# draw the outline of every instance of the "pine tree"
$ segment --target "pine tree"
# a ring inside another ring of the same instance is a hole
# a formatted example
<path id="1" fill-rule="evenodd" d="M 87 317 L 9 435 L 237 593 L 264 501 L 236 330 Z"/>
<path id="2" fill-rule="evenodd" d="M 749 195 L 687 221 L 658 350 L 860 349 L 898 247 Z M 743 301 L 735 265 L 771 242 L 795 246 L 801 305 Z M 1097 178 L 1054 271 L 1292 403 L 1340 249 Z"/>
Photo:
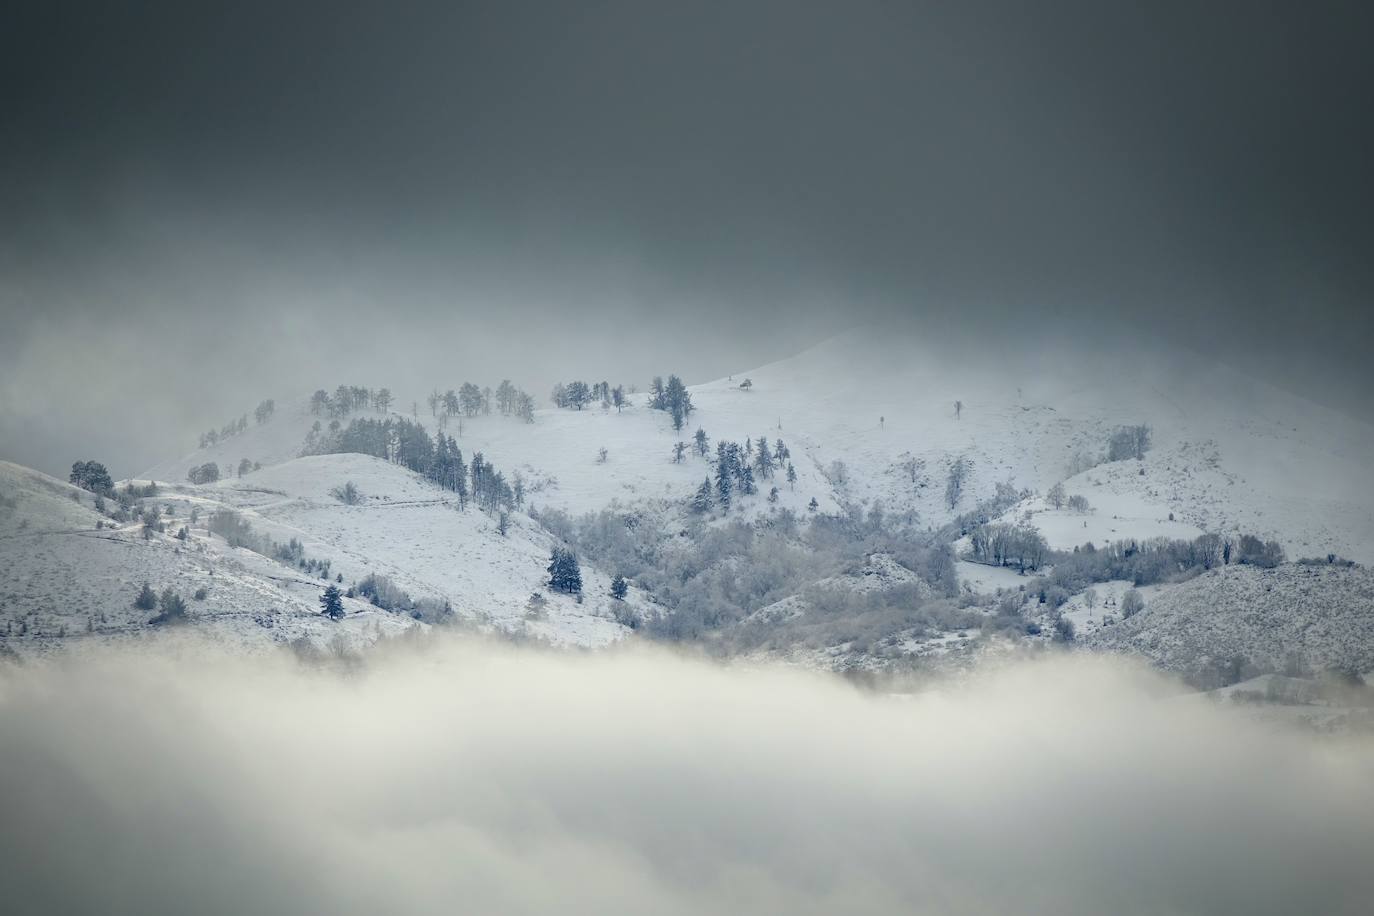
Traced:
<path id="1" fill-rule="evenodd" d="M 794 465 L 789 461 L 787 465 L 787 470 L 786 475 L 788 484 L 790 489 L 795 489 L 795 483 L 797 479 L 797 474 Z"/>
<path id="2" fill-rule="evenodd" d="M 682 463 L 683 460 L 688 447 L 687 442 L 679 441 L 674 446 L 674 455 L 673 459 L 674 463 Z"/>
<path id="3" fill-rule="evenodd" d="M 184 600 L 170 589 L 166 587 L 159 598 L 159 607 L 160 613 L 154 622 L 159 623 L 166 623 L 177 622 L 185 619 L 187 609 Z"/>
<path id="4" fill-rule="evenodd" d="M 134 602 L 134 607 L 141 610 L 151 610 L 157 606 L 157 596 L 146 581 L 142 586 Z"/>
<path id="5" fill-rule="evenodd" d="M 815 512 L 819 507 L 818 500 L 814 497 L 812 497 L 808 505 L 808 510 Z"/>
<path id="6" fill-rule="evenodd" d="M 581 593 L 582 587 L 582 581 L 579 564 L 575 554 L 570 550 L 560 547 L 555 547 L 552 552 L 550 562 L 547 568 L 549 575 L 549 588 L 570 593 Z"/>
<path id="7" fill-rule="evenodd" d="M 617 574 L 611 584 L 610 593 L 613 598 L 617 600 L 623 600 L 626 596 L 628 592 L 628 586 L 626 581 L 622 575 Z"/>
<path id="8" fill-rule="evenodd" d="M 705 457 L 708 453 L 709 441 L 706 433 L 703 428 L 699 428 L 694 435 L 694 440 L 697 452 L 700 456 Z"/>
<path id="9" fill-rule="evenodd" d="M 766 437 L 759 437 L 755 460 L 755 464 L 761 477 L 766 479 L 772 476 L 774 464 L 774 458 L 770 452 Z"/>
<path id="10" fill-rule="evenodd" d="M 689 414 L 693 408 L 690 395 L 681 379 L 675 375 L 670 375 L 664 394 L 665 406 L 671 416 L 674 430 L 681 431 Z"/>
<path id="11" fill-rule="evenodd" d="M 711 510 L 713 503 L 713 493 L 711 481 L 708 476 L 698 489 L 691 502 L 691 507 L 694 512 L 704 514 Z"/>
<path id="12" fill-rule="evenodd" d="M 322 609 L 321 614 L 335 620 L 341 619 L 345 614 L 339 589 L 331 583 L 325 589 L 319 600 Z"/>
<path id="13" fill-rule="evenodd" d="M 730 452 L 725 442 L 719 442 L 717 448 L 716 490 L 719 503 L 724 512 L 729 510 L 733 485 L 733 471 L 730 459 Z"/>

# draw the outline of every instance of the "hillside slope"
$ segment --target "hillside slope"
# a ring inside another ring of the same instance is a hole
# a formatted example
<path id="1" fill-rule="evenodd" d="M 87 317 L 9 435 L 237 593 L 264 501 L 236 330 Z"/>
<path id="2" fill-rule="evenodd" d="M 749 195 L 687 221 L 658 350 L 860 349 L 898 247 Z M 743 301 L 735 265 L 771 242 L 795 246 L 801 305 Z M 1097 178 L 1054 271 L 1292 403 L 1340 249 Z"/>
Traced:
<path id="1" fill-rule="evenodd" d="M 665 497 L 684 502 L 711 472 L 715 441 L 765 437 L 786 442 L 799 478 L 793 488 L 778 474 L 735 507 L 747 514 L 772 511 L 767 490 L 779 487 L 778 506 L 804 514 L 813 497 L 821 513 L 876 500 L 892 511 L 935 526 L 991 496 L 999 483 L 1045 493 L 1056 481 L 1087 498 L 1093 509 L 1084 518 L 1041 517 L 1058 547 L 1097 539 L 1244 531 L 1280 540 L 1293 556 L 1337 554 L 1374 563 L 1374 489 L 1366 485 L 1365 463 L 1374 450 L 1374 428 L 1199 357 L 1130 348 L 1049 358 L 1028 344 L 1022 351 L 955 346 L 935 337 L 865 327 L 748 373 L 691 387 L 695 409 L 682 432 L 673 432 L 667 414 L 647 409 L 641 392 L 627 409 L 538 410 L 533 425 L 500 415 L 453 418 L 445 427 L 467 455 L 479 450 L 507 474 L 518 471 L 525 478 L 531 503 L 578 513 Z M 304 400 L 285 403 L 268 423 L 140 475 L 176 481 L 206 459 L 233 468 L 242 457 L 268 466 L 296 457 L 314 418 Z M 1143 459 L 1097 464 L 1115 427 L 1139 422 L 1153 428 L 1153 446 Z M 673 462 L 673 443 L 689 440 L 701 427 L 713 442 L 710 454 Z M 945 498 L 949 466 L 962 456 L 972 469 L 952 508 Z M 432 429 L 440 424 L 423 406 L 417 419 Z M 1045 506 L 1040 503 L 1016 507 L 1011 518 Z"/>
<path id="2" fill-rule="evenodd" d="M 1231 565 L 1162 589 L 1149 597 L 1144 610 L 1130 618 L 1095 631 L 1085 644 L 1092 649 L 1136 654 L 1165 669 L 1192 675 L 1205 674 L 1209 669 L 1241 659 L 1264 670 L 1282 670 L 1292 666 L 1315 671 L 1331 668 L 1362 673 L 1374 671 L 1374 572 L 1364 568 L 1286 564 L 1273 569 Z"/>
<path id="3" fill-rule="evenodd" d="M 157 611 L 132 607 L 138 589 L 145 582 L 158 592 L 170 587 L 188 602 L 188 624 L 174 629 L 252 652 L 304 639 L 322 648 L 340 639 L 347 645 L 367 644 L 383 636 L 398 634 L 418 624 L 411 620 L 384 613 L 361 601 L 345 601 L 347 616 L 337 623 L 320 617 L 318 599 L 323 584 L 308 575 L 245 550 L 233 549 L 190 524 L 186 511 L 161 515 L 166 531 L 145 533 L 140 521 L 119 523 L 94 510 L 94 496 L 26 468 L 0 461 L 0 563 L 6 574 L 0 589 L 0 645 L 17 654 L 43 653 L 59 647 L 67 640 L 129 640 L 148 634 Z M 161 496 L 145 501 L 161 510 L 177 501 Z M 184 524 L 192 529 L 184 541 L 173 535 Z M 205 593 L 202 599 L 192 597 L 201 588 Z"/>

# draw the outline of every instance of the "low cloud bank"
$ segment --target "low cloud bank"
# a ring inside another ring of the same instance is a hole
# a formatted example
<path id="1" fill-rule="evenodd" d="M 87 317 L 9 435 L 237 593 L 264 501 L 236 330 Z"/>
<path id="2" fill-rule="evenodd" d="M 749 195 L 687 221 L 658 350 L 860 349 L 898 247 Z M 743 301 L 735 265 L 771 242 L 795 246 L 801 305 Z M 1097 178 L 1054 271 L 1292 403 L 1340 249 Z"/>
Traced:
<path id="1" fill-rule="evenodd" d="M 731 669 L 651 651 L 565 655 L 456 644 L 378 654 L 353 677 L 305 668 L 286 658 L 254 659 L 127 651 L 0 672 L 0 894 L 8 913 L 852 913 L 1363 913 L 1374 892 L 1374 750 L 1365 742 L 1321 742 L 1267 729 L 1230 711 L 1170 698 L 1151 674 L 1101 659 L 1065 659 L 1014 666 L 953 691 L 904 699 L 869 695 L 829 678 L 792 671 Z"/>

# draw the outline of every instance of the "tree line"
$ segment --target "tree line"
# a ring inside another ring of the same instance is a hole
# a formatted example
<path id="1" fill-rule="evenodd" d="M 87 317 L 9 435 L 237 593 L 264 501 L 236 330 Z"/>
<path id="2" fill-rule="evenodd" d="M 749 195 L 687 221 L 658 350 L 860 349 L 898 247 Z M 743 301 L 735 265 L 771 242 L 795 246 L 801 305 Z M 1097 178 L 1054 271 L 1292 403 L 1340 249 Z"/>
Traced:
<path id="1" fill-rule="evenodd" d="M 524 480 L 517 474 L 510 480 L 477 451 L 466 464 L 461 450 L 453 438 L 441 432 L 432 437 L 422 425 L 402 417 L 390 416 L 384 419 L 354 418 L 348 425 L 323 435 L 313 429 L 307 439 L 303 454 L 330 454 L 353 453 L 370 455 L 407 468 L 441 487 L 457 494 L 462 509 L 471 501 L 481 509 L 489 511 L 513 510 L 522 507 L 524 500 Z"/>

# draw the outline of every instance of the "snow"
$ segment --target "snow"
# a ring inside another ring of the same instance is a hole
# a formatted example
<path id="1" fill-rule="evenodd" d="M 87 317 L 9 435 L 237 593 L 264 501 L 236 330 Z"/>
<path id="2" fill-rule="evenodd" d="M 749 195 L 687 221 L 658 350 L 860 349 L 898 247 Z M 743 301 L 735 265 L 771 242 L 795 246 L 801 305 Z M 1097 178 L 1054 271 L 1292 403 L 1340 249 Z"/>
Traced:
<path id="1" fill-rule="evenodd" d="M 855 330 L 788 359 L 690 388 L 696 409 L 681 432 L 639 392 L 623 412 L 594 405 L 582 410 L 539 409 L 532 424 L 499 415 L 452 419 L 445 427 L 469 458 L 479 451 L 506 474 L 523 476 L 530 505 L 579 513 L 652 504 L 667 525 L 712 470 L 716 441 L 763 437 L 786 442 L 799 480 L 759 480 L 759 494 L 737 498 L 730 517 L 753 517 L 789 509 L 805 517 L 813 497 L 824 514 L 877 503 L 889 514 L 935 529 L 1008 485 L 1030 492 L 997 520 L 1035 525 L 1053 548 L 1152 537 L 1191 538 L 1204 531 L 1278 538 L 1293 557 L 1332 554 L 1374 562 L 1374 490 L 1366 482 L 1373 428 L 1199 357 L 1176 351 L 1165 357 L 1137 342 L 1068 359 L 1048 359 L 1033 346 L 1007 351 L 954 347 L 933 336 L 869 328 Z M 456 507 L 455 496 L 388 462 L 360 455 L 298 456 L 316 416 L 303 398 L 278 398 L 276 415 L 212 446 L 159 465 L 138 477 L 166 482 L 156 502 L 174 505 L 173 532 L 196 507 L 203 518 L 184 544 L 164 534 L 145 541 L 137 524 L 99 530 L 91 495 L 15 465 L 0 464 L 0 546 L 13 583 L 0 597 L 0 620 L 25 621 L 38 644 L 64 629 L 133 633 L 147 624 L 127 608 L 135 584 L 213 583 L 205 601 L 191 605 L 203 628 L 255 646 L 305 637 L 320 643 L 342 633 L 361 643 L 420 625 L 353 601 L 341 625 L 320 620 L 317 579 L 209 536 L 202 521 L 218 507 L 239 510 L 258 532 L 282 542 L 295 538 L 349 582 L 377 572 L 418 598 L 448 599 L 463 619 L 483 628 L 570 645 L 605 646 L 626 636 L 616 612 L 655 613 L 650 599 L 633 588 L 624 606 L 608 598 L 611 571 L 584 565 L 585 601 L 549 593 L 543 582 L 552 538 L 526 514 L 513 512 L 504 538 L 489 515 Z M 1071 474 L 1075 456 L 1098 456 L 1117 425 L 1149 423 L 1154 445 L 1142 460 L 1111 461 Z M 1027 581 L 1013 572 L 960 561 L 958 577 L 970 590 L 989 594 Z M 244 457 L 263 469 L 201 488 L 185 483 L 188 469 L 208 461 L 234 469 Z M 952 508 L 945 500 L 946 469 L 960 456 L 973 462 L 968 484 Z M 1057 482 L 1092 505 L 1086 514 L 1049 507 L 1042 495 Z M 1080 594 L 1063 609 L 1086 636 L 1099 632 L 1101 608 L 1089 613 Z M 1178 593 L 1193 601 L 1226 601 L 1187 582 L 1160 590 L 1163 611 Z M 782 622 L 804 609 L 796 595 L 756 614 Z M 364 493 L 360 505 L 342 505 L 329 491 L 350 479 Z M 1108 629 L 1121 639 L 1159 619 L 1148 614 Z M 698 426 L 711 438 L 707 457 L 689 446 Z M 1224 576 L 1229 587 L 1245 592 L 1246 572 Z M 1168 625 L 1190 633 L 1183 604 Z M 544 613 L 529 610 L 535 590 L 548 598 Z M 689 442 L 686 460 L 673 461 L 673 443 Z M 1125 590 L 1110 582 L 1096 590 L 1104 598 Z M 434 430 L 440 421 L 423 412 L 416 419 Z M 1365 600 L 1338 589 L 1333 600 Z M 919 651 L 947 652 L 936 640 Z"/>
<path id="2" fill-rule="evenodd" d="M 956 572 L 959 582 L 973 592 L 981 594 L 995 594 L 1001 590 L 1015 590 L 1026 584 L 1033 576 L 1021 575 L 1016 569 L 1008 567 L 999 567 L 963 560 L 955 563 Z"/>
<path id="3" fill-rule="evenodd" d="M 449 598 L 459 615 L 484 627 L 559 644 L 604 646 L 629 632 L 614 620 L 609 576 L 583 564 L 585 600 L 549 593 L 543 584 L 551 539 L 526 517 L 514 516 L 508 536 L 501 538 L 492 519 L 474 509 L 458 512 L 449 494 L 402 468 L 362 455 L 337 455 L 298 459 L 215 485 L 165 487 L 148 503 L 174 507 L 165 532 L 144 539 L 141 522 L 96 529 L 107 521 L 91 507 L 92 495 L 17 465 L 0 463 L 0 535 L 9 583 L 0 594 L 0 626 L 10 623 L 6 645 L 18 652 L 47 652 L 62 638 L 128 639 L 147 633 L 153 612 L 131 608 L 132 597 L 145 580 L 157 591 L 169 586 L 188 600 L 191 620 L 201 635 L 254 651 L 304 638 L 324 648 L 337 640 L 358 646 L 423 625 L 405 615 L 383 612 L 362 601 L 345 599 L 346 617 L 337 623 L 320 618 L 318 598 L 324 583 L 303 571 L 240 548 L 232 548 L 204 528 L 211 512 L 224 508 L 238 510 L 257 532 L 282 543 L 294 537 L 304 542 L 307 557 L 331 560 L 331 572 L 352 581 L 376 571 L 417 597 Z M 343 506 L 328 491 L 349 479 L 365 494 L 361 506 Z M 545 593 L 546 612 L 531 620 L 526 605 L 534 591 Z M 642 611 L 643 597 L 633 588 L 624 604 Z M 185 543 L 172 536 L 184 524 L 191 532 Z M 191 598 L 202 586 L 208 592 L 202 601 Z M 192 509 L 199 510 L 199 525 L 189 522 Z"/>
<path id="4" fill-rule="evenodd" d="M 1161 668 L 1183 672 L 1194 671 L 1213 661 L 1225 662 L 1237 656 L 1272 670 L 1283 670 L 1292 655 L 1314 671 L 1335 665 L 1361 672 L 1374 672 L 1374 573 L 1362 567 L 1285 565 L 1271 569 L 1232 565 L 1153 592 L 1144 591 L 1145 607 L 1139 614 L 1098 631 L 1087 643 L 1091 648 L 1142 655 Z"/>
<path id="5" fill-rule="evenodd" d="M 512 513 L 507 536 L 501 537 L 494 518 L 471 507 L 459 512 L 457 497 L 401 467 L 366 455 L 344 454 L 301 458 L 203 489 L 242 513 L 254 528 L 283 543 L 293 537 L 304 543 L 306 555 L 331 559 L 332 569 L 351 581 L 373 573 L 385 575 L 414 596 L 448 599 L 461 616 L 560 642 L 600 647 L 620 638 L 629 631 L 614 620 L 609 576 L 583 563 L 584 602 L 548 590 L 546 569 L 553 540 L 524 514 Z M 359 505 L 343 505 L 329 491 L 351 480 L 363 496 Z M 536 591 L 545 594 L 547 619 L 526 621 L 530 596 Z M 640 598 L 632 593 L 626 602 L 635 608 Z"/>
<path id="6" fill-rule="evenodd" d="M 780 474 L 736 506 L 746 516 L 774 511 L 765 498 L 772 484 L 780 490 L 778 506 L 804 515 L 813 496 L 822 513 L 877 500 L 890 512 L 936 526 L 990 496 L 999 482 L 1044 493 L 1056 482 L 1087 497 L 1094 510 L 1082 516 L 1028 501 L 1009 515 L 1034 510 L 1034 521 L 1054 547 L 1127 538 L 1195 536 L 1199 531 L 1246 532 L 1279 539 L 1293 556 L 1336 554 L 1374 563 L 1374 488 L 1367 486 L 1365 464 L 1374 450 L 1374 428 L 1207 360 L 1174 350 L 1165 357 L 1136 341 L 1069 359 L 1048 360 L 1029 345 L 1024 352 L 967 351 L 930 336 L 877 327 L 856 329 L 786 360 L 690 388 L 695 408 L 682 432 L 673 432 L 668 414 L 646 408 L 647 394 L 634 394 L 629 409 L 538 410 L 534 424 L 498 415 L 453 419 L 447 427 L 467 456 L 478 450 L 509 475 L 518 470 L 526 479 L 532 504 L 579 513 L 667 498 L 685 502 L 712 470 L 715 441 L 764 437 L 787 442 L 799 478 L 793 490 Z M 314 418 L 304 398 L 281 403 L 270 422 L 140 476 L 184 481 L 186 469 L 207 459 L 234 466 L 241 457 L 271 465 L 295 457 Z M 1154 446 L 1143 461 L 1114 461 L 1070 477 L 1074 454 L 1098 455 L 1115 427 L 1136 422 L 1152 426 Z M 961 455 L 974 463 L 966 492 L 952 510 L 944 501 L 948 462 Z M 673 463 L 673 442 L 689 440 L 699 426 L 712 439 L 710 454 Z M 438 422 L 422 408 L 418 419 L 433 429 Z M 843 480 L 829 473 L 835 461 L 845 465 Z"/>

